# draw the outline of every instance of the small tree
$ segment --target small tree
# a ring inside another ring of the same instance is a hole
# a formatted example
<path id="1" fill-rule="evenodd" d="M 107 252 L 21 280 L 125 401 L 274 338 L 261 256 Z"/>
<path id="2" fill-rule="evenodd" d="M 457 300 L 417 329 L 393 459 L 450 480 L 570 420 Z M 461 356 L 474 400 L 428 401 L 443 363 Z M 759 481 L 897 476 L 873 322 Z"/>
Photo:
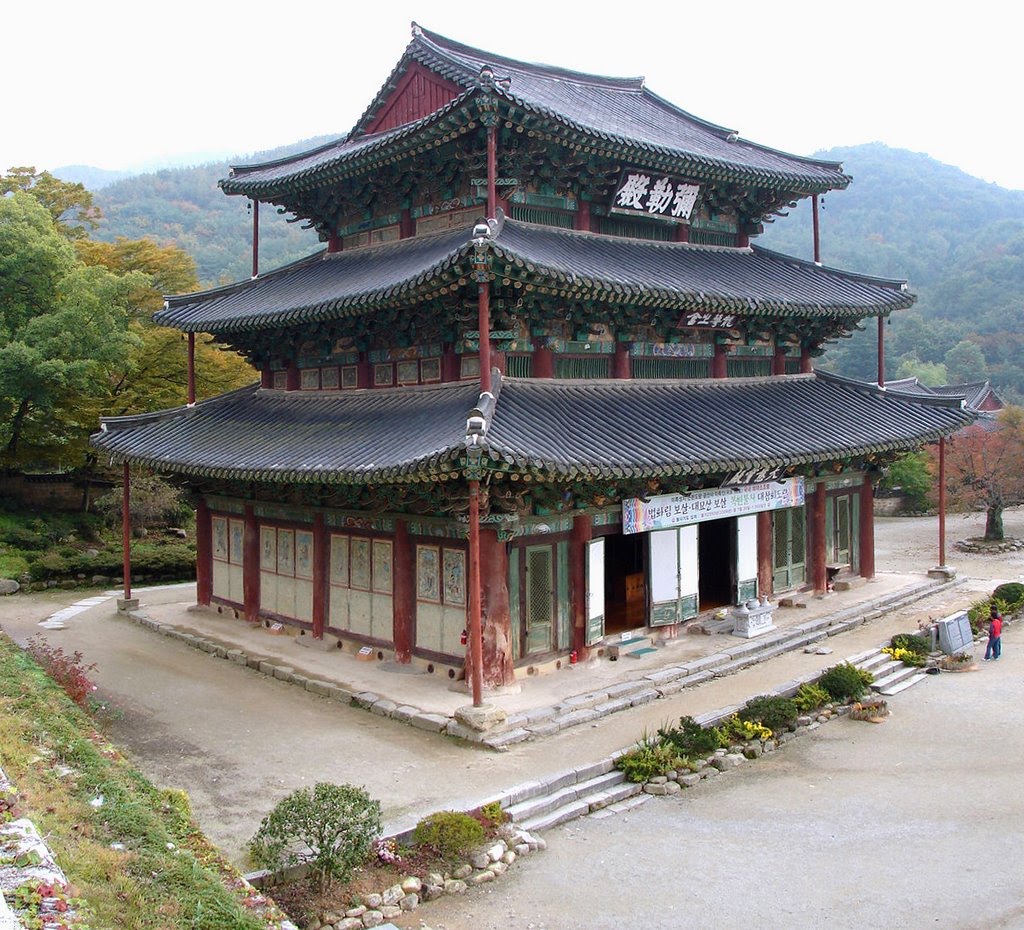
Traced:
<path id="1" fill-rule="evenodd" d="M 911 452 L 897 459 L 888 467 L 879 485 L 884 489 L 893 491 L 898 490 L 903 494 L 907 506 L 913 511 L 922 511 L 928 508 L 928 498 L 933 486 L 933 478 L 929 468 L 929 459 L 927 454 L 922 452 Z"/>
<path id="2" fill-rule="evenodd" d="M 962 510 L 984 510 L 986 514 L 985 540 L 998 541 L 1004 539 L 1003 510 L 1024 500 L 1024 407 L 1006 407 L 995 420 L 981 421 L 955 434 L 948 442 L 946 461 L 946 487 L 950 508 Z M 937 452 L 933 450 L 933 469 L 937 470 Z"/>
<path id="3" fill-rule="evenodd" d="M 327 889 L 333 880 L 347 881 L 353 869 L 368 858 L 373 842 L 381 832 L 381 810 L 379 802 L 370 798 L 364 788 L 318 782 L 313 789 L 301 788 L 281 800 L 262 822 L 250 845 L 250 852 L 254 861 L 263 867 L 277 869 L 308 862 L 318 879 L 321 892 Z"/>
<path id="4" fill-rule="evenodd" d="M 130 484 L 129 507 L 133 530 L 140 535 L 145 535 L 147 525 L 181 518 L 188 509 L 180 490 L 156 475 L 132 476 Z M 116 523 L 121 517 L 123 505 L 123 490 L 119 487 L 100 496 L 95 502 L 95 507 L 109 522 Z"/>

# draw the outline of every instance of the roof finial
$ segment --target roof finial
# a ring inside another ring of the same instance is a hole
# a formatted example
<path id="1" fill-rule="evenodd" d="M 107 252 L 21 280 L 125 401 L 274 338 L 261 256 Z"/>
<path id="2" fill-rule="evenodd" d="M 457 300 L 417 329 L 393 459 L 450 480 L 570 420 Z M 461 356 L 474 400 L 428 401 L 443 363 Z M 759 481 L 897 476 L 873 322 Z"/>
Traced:
<path id="1" fill-rule="evenodd" d="M 422 36 L 422 28 L 414 21 L 412 21 L 411 26 L 411 33 L 414 38 Z"/>

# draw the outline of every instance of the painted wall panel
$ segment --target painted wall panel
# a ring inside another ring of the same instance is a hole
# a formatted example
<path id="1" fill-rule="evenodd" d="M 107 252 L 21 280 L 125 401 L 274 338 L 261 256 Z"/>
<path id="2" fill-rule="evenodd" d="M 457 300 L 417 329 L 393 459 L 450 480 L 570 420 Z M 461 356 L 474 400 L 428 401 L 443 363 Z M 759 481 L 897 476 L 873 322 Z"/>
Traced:
<path id="1" fill-rule="evenodd" d="M 698 594 L 699 585 L 698 524 L 691 524 L 679 528 L 679 579 L 680 593 L 682 597 Z"/>
<path id="2" fill-rule="evenodd" d="M 651 532 L 649 541 L 650 553 L 650 577 L 652 600 L 655 604 L 678 600 L 679 595 L 678 558 L 678 531 L 674 529 Z"/>
<path id="3" fill-rule="evenodd" d="M 737 541 L 737 578 L 742 580 L 757 576 L 757 515 L 752 515 L 736 517 Z"/>

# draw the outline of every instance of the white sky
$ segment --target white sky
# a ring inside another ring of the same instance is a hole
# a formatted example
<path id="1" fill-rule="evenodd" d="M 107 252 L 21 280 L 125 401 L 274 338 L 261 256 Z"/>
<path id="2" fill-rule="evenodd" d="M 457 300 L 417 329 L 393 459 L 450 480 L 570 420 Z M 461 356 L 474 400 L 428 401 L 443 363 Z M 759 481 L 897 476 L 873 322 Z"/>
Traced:
<path id="1" fill-rule="evenodd" d="M 969 4 L 896 0 L 829 3 L 818 0 L 715 0 L 633 3 L 522 0 L 490 4 L 445 0 L 300 0 L 288 4 L 263 0 L 180 0 L 173 4 L 131 0 L 58 1 L 36 5 L 20 3 L 7 12 L 0 70 L 4 90 L 0 118 L 0 173 L 14 164 L 50 168 L 73 164 L 127 169 L 188 155 L 196 161 L 263 150 L 317 135 L 346 133 L 384 81 L 409 40 L 411 21 L 467 44 L 516 58 L 618 76 L 645 75 L 649 88 L 697 116 L 738 130 L 746 138 L 794 153 L 874 141 L 922 152 L 1004 187 L 1024 189 L 1024 136 L 1019 115 L 1022 13 L 1012 0 L 977 0 Z"/>

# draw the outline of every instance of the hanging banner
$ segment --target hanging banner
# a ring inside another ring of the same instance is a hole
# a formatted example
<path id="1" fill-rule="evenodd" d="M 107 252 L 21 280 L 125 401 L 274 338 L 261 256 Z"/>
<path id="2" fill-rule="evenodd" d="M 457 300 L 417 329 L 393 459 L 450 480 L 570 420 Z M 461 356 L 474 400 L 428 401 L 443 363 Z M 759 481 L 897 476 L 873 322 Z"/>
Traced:
<path id="1" fill-rule="evenodd" d="M 772 510 L 803 506 L 805 499 L 804 477 L 794 477 L 785 480 L 696 491 L 684 494 L 662 495 L 646 499 L 638 498 L 622 500 L 623 534 L 631 534 Z"/>

